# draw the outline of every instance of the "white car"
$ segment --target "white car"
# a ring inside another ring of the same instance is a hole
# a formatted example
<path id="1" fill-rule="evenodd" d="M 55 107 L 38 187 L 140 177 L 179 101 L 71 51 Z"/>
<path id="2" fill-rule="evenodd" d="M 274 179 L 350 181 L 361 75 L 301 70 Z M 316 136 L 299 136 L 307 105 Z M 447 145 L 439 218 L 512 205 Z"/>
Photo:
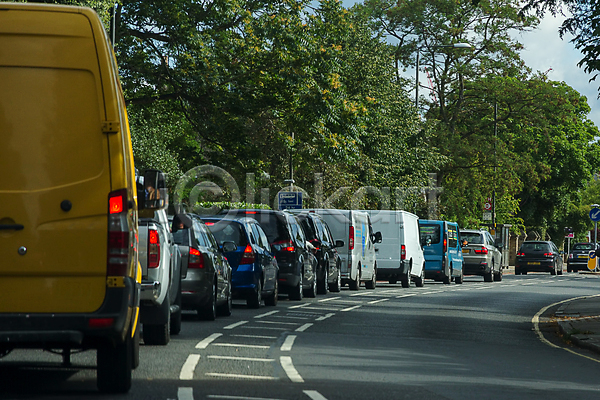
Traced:
<path id="1" fill-rule="evenodd" d="M 502 260 L 501 245 L 497 244 L 489 232 L 484 230 L 464 229 L 460 231 L 460 241 L 462 245 L 462 254 L 464 259 L 463 270 L 463 275 L 476 275 L 483 276 L 485 282 L 502 281 Z"/>

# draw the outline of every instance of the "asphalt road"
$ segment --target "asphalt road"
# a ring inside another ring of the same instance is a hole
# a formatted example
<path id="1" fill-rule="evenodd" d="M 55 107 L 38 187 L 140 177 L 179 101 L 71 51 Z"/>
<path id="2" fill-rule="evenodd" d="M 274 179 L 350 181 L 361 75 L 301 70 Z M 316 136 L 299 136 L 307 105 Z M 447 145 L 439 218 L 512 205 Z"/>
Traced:
<path id="1" fill-rule="evenodd" d="M 357 399 L 600 399 L 600 359 L 595 355 L 573 347 L 559 337 L 552 316 L 556 307 L 550 307 L 537 321 L 540 310 L 559 301 L 574 297 L 598 294 L 600 280 L 596 275 L 565 274 L 561 276 L 530 274 L 526 276 L 505 276 L 502 282 L 486 283 L 479 277 L 466 277 L 463 285 L 446 285 L 428 280 L 423 288 L 404 288 L 380 282 L 375 290 L 361 289 L 357 292 L 348 290 L 298 302 L 281 297 L 278 306 L 249 310 L 242 302 L 236 302 L 232 316 L 219 318 L 213 322 L 198 321 L 194 313 L 186 313 L 181 334 L 173 337 L 169 346 L 141 346 L 141 365 L 134 373 L 134 383 L 129 395 L 104 397 L 95 390 L 95 352 L 73 355 L 73 368 L 62 368 L 59 356 L 39 351 L 19 350 L 0 360 L 0 399 L 171 399 L 176 400 L 225 399 L 314 400 Z M 560 347 L 549 346 L 545 339 Z"/>

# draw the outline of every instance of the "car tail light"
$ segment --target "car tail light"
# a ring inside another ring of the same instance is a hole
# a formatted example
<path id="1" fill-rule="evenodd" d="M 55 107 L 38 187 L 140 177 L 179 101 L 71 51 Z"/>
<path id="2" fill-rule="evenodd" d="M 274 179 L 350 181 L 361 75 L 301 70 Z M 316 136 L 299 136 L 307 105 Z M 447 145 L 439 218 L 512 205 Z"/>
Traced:
<path id="1" fill-rule="evenodd" d="M 129 267 L 130 233 L 128 221 L 128 202 L 126 189 L 110 192 L 108 202 L 108 235 L 107 258 L 107 276 L 127 276 Z"/>
<path id="2" fill-rule="evenodd" d="M 255 261 L 255 254 L 250 244 L 248 244 L 245 249 L 239 264 L 253 264 Z"/>
<path id="3" fill-rule="evenodd" d="M 295 248 L 292 242 L 287 240 L 282 240 L 284 241 L 279 241 L 272 243 L 275 245 L 279 245 L 280 247 L 280 251 L 294 252 L 295 250 Z"/>
<path id="4" fill-rule="evenodd" d="M 405 260 L 406 258 L 406 247 L 405 245 L 401 245 L 401 260 Z"/>
<path id="5" fill-rule="evenodd" d="M 477 254 L 488 254 L 488 249 L 484 247 L 479 249 L 474 249 L 474 252 Z"/>
<path id="6" fill-rule="evenodd" d="M 519 252 L 518 251 L 517 256 L 525 256 L 525 253 L 523 252 Z"/>
<path id="7" fill-rule="evenodd" d="M 314 246 L 317 251 L 320 250 L 320 243 L 318 239 L 313 239 L 308 241 Z"/>
<path id="8" fill-rule="evenodd" d="M 544 256 L 548 258 L 552 258 L 553 257 L 553 253 L 544 253 Z"/>
<path id="9" fill-rule="evenodd" d="M 158 268 L 160 261 L 160 245 L 159 234 L 157 230 L 153 228 L 148 228 L 148 268 Z"/>
<path id="10" fill-rule="evenodd" d="M 354 248 L 354 237 L 355 239 L 354 227 L 352 226 L 350 226 L 349 231 L 349 250 L 353 250 Z"/>
<path id="11" fill-rule="evenodd" d="M 201 253 L 198 249 L 191 247 L 189 249 L 189 255 L 188 268 L 195 269 L 200 269 L 204 268 L 204 261 L 203 257 Z"/>

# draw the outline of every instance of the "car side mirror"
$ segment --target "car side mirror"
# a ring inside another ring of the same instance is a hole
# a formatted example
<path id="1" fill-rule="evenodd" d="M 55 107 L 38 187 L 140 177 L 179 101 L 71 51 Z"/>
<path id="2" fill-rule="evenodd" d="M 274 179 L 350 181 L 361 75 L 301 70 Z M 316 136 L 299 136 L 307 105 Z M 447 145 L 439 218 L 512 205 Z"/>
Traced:
<path id="1" fill-rule="evenodd" d="M 381 232 L 377 231 L 373 236 L 373 242 L 376 243 L 381 243 L 382 241 L 382 236 Z"/>
<path id="2" fill-rule="evenodd" d="M 138 182 L 136 182 L 138 202 L 138 209 L 165 210 L 168 206 L 168 194 L 166 186 L 164 173 L 161 170 L 150 169 L 145 171 L 142 179 L 138 178 Z"/>
<path id="3" fill-rule="evenodd" d="M 345 242 L 342 240 L 335 240 L 335 246 L 336 248 L 343 247 L 345 246 Z"/>
<path id="4" fill-rule="evenodd" d="M 235 242 L 231 241 L 224 241 L 222 245 L 222 250 L 224 253 L 227 252 L 232 252 L 237 250 L 237 246 Z"/>

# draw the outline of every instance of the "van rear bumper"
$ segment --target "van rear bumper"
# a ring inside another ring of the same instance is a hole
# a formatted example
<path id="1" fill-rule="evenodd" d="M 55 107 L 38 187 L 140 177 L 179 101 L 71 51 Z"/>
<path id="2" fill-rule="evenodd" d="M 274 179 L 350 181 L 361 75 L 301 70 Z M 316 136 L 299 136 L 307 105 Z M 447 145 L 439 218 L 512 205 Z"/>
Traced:
<path id="1" fill-rule="evenodd" d="M 397 280 L 408 275 L 410 266 L 409 262 L 407 260 L 403 260 L 398 268 L 377 268 L 377 280 Z"/>
<path id="2" fill-rule="evenodd" d="M 139 286 L 132 279 L 125 279 L 125 287 L 113 288 L 107 288 L 105 300 L 103 304 L 96 312 L 83 314 L 52 314 L 4 313 L 0 314 L 0 348 L 8 349 L 21 348 L 63 348 L 67 347 L 79 349 L 95 348 L 108 340 L 113 343 L 120 343 L 124 341 L 136 308 L 139 304 Z"/>

